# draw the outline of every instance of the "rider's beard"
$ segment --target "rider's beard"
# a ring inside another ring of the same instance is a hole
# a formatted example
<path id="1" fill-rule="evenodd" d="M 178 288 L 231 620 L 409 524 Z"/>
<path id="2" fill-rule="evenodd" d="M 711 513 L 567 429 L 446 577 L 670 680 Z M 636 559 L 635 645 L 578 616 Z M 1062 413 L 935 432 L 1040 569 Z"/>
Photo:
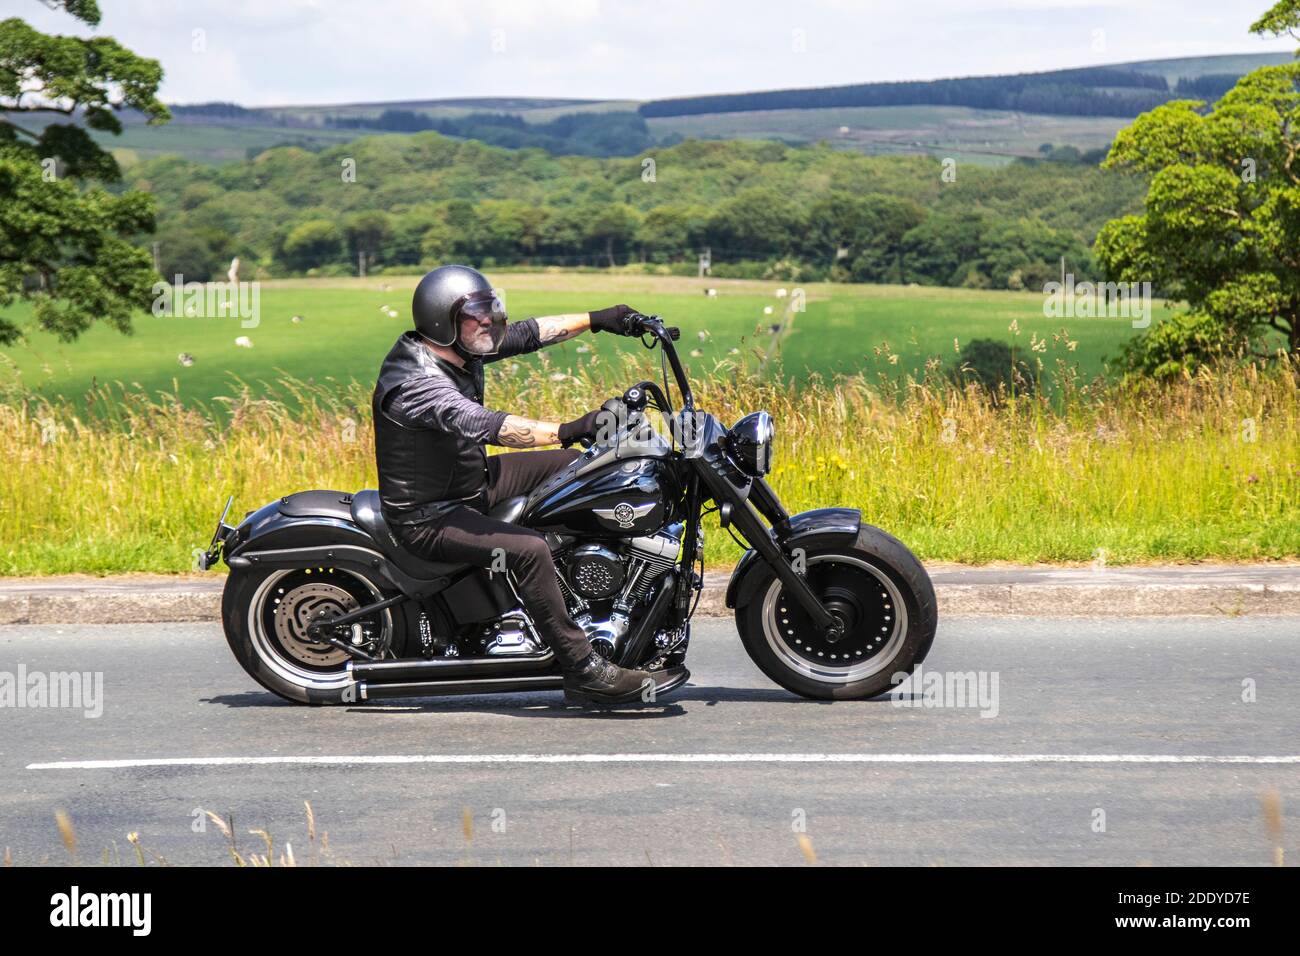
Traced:
<path id="1" fill-rule="evenodd" d="M 485 327 L 476 322 L 463 324 L 461 331 L 461 344 L 464 350 L 474 355 L 487 355 L 495 351 L 491 327 Z"/>

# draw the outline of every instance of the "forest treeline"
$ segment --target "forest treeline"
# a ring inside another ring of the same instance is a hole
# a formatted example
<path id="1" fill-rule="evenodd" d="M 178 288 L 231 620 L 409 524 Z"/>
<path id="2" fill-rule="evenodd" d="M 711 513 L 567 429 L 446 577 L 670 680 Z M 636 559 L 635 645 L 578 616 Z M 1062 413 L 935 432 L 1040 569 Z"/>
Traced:
<path id="1" fill-rule="evenodd" d="M 132 166 L 124 185 L 151 191 L 159 198 L 157 243 L 163 273 L 200 281 L 224 275 L 231 258 L 239 255 L 247 275 L 354 274 L 360 269 L 410 271 L 450 259 L 488 267 L 507 265 L 621 266 L 633 263 L 694 274 L 700 253 L 712 254 L 712 275 L 1034 289 L 1060 271 L 1061 259 L 1080 278 L 1091 271 L 1090 245 L 1104 222 L 1141 207 L 1142 179 L 1107 175 L 1088 164 L 1046 161 L 991 168 L 918 157 L 867 157 L 821 145 L 794 147 L 772 142 L 691 140 L 626 159 L 556 156 L 539 149 L 508 150 L 421 132 L 370 136 L 314 153 L 291 147 L 272 148 L 249 160 L 215 168 L 169 156 Z"/>
<path id="2" fill-rule="evenodd" d="M 470 139 L 505 148 L 539 148 L 556 155 L 630 156 L 656 145 L 670 145 L 681 140 L 679 135 L 657 138 L 652 135 L 643 117 L 635 111 L 613 111 L 564 114 L 545 122 L 529 122 L 517 114 L 486 112 L 477 112 L 457 117 L 435 117 L 410 109 L 387 109 L 376 117 L 358 116 L 328 116 L 325 124 L 331 128 L 405 132 L 435 131 L 448 136 Z"/>
<path id="3" fill-rule="evenodd" d="M 696 96 L 650 101 L 639 106 L 640 113 L 647 118 L 763 110 L 934 105 L 1066 115 L 1134 117 L 1170 99 L 1172 95 L 1165 77 L 1126 69 L 1100 67 L 1038 73 L 919 81 L 881 82 L 840 86 Z"/>

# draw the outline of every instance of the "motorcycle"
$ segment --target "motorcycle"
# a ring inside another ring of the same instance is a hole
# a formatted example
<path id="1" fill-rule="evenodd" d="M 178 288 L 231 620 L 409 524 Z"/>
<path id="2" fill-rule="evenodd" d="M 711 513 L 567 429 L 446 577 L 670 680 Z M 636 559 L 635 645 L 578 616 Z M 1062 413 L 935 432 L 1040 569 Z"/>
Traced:
<path id="1" fill-rule="evenodd" d="M 859 510 L 832 506 L 789 515 L 768 482 L 775 425 L 766 411 L 747 414 L 729 427 L 698 409 L 674 344 L 680 334 L 655 315 L 634 318 L 647 348 L 658 347 L 675 380 L 681 408 L 671 406 L 667 367 L 659 383 L 643 380 L 603 406 L 611 422 L 570 464 L 531 492 L 496 504 L 490 515 L 544 533 L 570 614 L 600 653 L 624 667 L 685 670 L 691 620 L 703 583 L 703 516 L 716 513 L 720 526 L 746 545 L 724 595 L 746 652 L 767 677 L 795 694 L 814 699 L 865 699 L 886 691 L 924 659 L 934 639 L 937 617 L 934 589 L 923 566 L 898 539 L 862 522 Z M 200 564 L 206 570 L 222 560 L 230 568 L 221 604 L 228 645 L 245 671 L 262 686 L 288 701 L 334 705 L 400 697 L 514 693 L 562 689 L 559 661 L 538 633 L 506 570 L 427 561 L 404 548 L 384 520 L 377 490 L 310 490 L 290 494 L 247 514 L 237 526 L 226 524 L 230 499 Z"/>

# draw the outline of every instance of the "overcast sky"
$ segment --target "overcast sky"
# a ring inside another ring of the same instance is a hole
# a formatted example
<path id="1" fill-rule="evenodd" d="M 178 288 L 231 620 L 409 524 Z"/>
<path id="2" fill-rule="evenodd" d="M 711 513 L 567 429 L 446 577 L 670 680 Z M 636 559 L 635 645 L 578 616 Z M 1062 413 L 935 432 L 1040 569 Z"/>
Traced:
<path id="1" fill-rule="evenodd" d="M 684 0 L 101 0 L 101 32 L 162 63 L 166 73 L 161 97 L 172 104 L 222 100 L 252 105 L 332 103 L 502 95 L 645 99 L 702 93 L 1042 70 L 1143 59 L 1296 49 L 1296 40 L 1264 41 L 1247 32 L 1270 0 Z M 86 34 L 69 15 L 48 10 L 40 0 L 0 0 L 0 18 L 18 15 L 46 32 Z"/>

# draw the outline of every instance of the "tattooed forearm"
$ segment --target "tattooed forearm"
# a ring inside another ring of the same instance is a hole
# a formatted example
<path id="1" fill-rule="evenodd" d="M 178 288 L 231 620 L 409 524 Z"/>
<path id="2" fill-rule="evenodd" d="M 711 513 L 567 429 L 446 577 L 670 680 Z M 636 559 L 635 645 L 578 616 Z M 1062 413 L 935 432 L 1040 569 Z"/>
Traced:
<path id="1" fill-rule="evenodd" d="M 538 317 L 537 322 L 539 339 L 544 346 L 567 340 L 588 329 L 590 324 L 589 314 L 585 313 Z"/>
<path id="2" fill-rule="evenodd" d="M 508 414 L 501 426 L 495 443 L 506 447 L 527 448 L 558 443 L 558 423 L 537 421 Z"/>

